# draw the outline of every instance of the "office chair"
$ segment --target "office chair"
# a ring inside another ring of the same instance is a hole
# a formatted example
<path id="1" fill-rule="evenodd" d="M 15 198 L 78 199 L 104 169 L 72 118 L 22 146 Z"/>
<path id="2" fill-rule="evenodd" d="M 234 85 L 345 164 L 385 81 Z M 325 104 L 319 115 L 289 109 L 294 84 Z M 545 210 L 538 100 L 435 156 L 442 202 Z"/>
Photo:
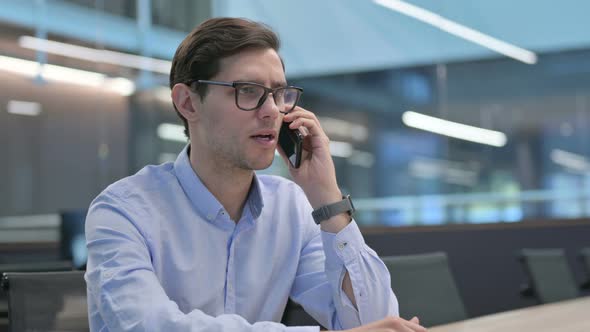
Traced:
<path id="1" fill-rule="evenodd" d="M 65 271 L 72 270 L 72 263 L 69 261 L 49 261 L 45 262 L 26 262 L 22 263 L 0 264 L 0 279 L 4 272 L 29 272 L 52 271 Z M 2 327 L 6 325 L 5 321 L 8 319 L 8 300 L 4 292 L 0 291 L 0 331 L 5 331 Z"/>
<path id="2" fill-rule="evenodd" d="M 83 271 L 67 271 L 64 272 L 4 273 L 2 280 L 2 288 L 8 295 L 8 306 L 10 332 L 35 331 L 89 331 L 86 295 L 86 287 Z"/>
<path id="3" fill-rule="evenodd" d="M 529 279 L 532 292 L 537 298 L 540 303 L 548 303 L 575 298 L 579 295 L 576 286 L 573 276 L 567 264 L 565 253 L 564 249 L 522 249 L 520 252 L 520 260 Z"/>
<path id="4" fill-rule="evenodd" d="M 467 315 L 464 304 L 457 288 L 449 266 L 447 254 L 443 252 L 435 252 L 423 254 L 381 257 L 388 268 L 391 276 L 391 286 L 398 299 L 401 318 L 409 319 L 414 316 L 418 316 L 422 325 L 427 327 L 466 319 Z"/>

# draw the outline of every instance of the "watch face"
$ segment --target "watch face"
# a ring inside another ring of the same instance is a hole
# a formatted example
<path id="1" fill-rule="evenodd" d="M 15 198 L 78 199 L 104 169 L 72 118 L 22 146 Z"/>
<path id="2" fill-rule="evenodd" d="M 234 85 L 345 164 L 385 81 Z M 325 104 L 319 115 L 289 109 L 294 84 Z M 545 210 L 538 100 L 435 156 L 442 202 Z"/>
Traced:
<path id="1" fill-rule="evenodd" d="M 349 213 L 352 215 L 355 211 L 356 210 L 354 206 L 353 202 L 350 195 L 347 195 L 346 197 L 350 204 L 350 208 Z"/>

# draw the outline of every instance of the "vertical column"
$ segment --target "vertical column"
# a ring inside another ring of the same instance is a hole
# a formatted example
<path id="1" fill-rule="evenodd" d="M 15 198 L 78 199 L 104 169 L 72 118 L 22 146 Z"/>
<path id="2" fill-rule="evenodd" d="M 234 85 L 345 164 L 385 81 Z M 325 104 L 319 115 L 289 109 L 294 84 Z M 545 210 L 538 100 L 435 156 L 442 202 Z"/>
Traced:
<path id="1" fill-rule="evenodd" d="M 47 8 L 46 0 L 36 0 L 34 8 L 35 14 L 35 34 L 37 38 L 42 39 L 47 39 L 47 28 L 46 24 Z M 38 68 L 38 72 L 35 81 L 39 84 L 43 83 L 44 81 L 42 74 L 43 74 L 43 68 L 47 61 L 47 55 L 45 51 L 36 50 L 36 59 L 39 64 Z"/>
<path id="2" fill-rule="evenodd" d="M 138 30 L 139 52 L 140 55 L 146 57 L 151 57 L 151 52 L 149 45 L 150 33 L 152 22 L 151 0 L 137 0 L 137 24 Z M 151 72 L 142 69 L 136 83 L 138 90 L 144 89 L 152 85 L 153 79 Z M 149 61 L 151 60 L 145 59 L 144 61 Z"/>

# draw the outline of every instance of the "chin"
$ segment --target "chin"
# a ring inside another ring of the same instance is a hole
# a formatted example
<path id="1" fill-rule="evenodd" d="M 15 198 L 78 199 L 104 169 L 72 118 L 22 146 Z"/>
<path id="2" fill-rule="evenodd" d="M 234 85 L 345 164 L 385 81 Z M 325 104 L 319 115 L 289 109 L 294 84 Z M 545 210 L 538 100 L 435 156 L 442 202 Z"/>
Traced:
<path id="1" fill-rule="evenodd" d="M 274 152 L 272 156 L 273 157 L 268 158 L 266 157 L 262 157 L 258 159 L 254 160 L 252 160 L 249 164 L 251 169 L 254 170 L 262 170 L 267 168 L 271 166 L 274 159 Z"/>
<path id="2" fill-rule="evenodd" d="M 265 162 L 263 163 L 259 162 L 253 163 L 252 168 L 254 170 L 263 170 L 269 168 L 272 164 L 272 160 L 269 162 Z"/>

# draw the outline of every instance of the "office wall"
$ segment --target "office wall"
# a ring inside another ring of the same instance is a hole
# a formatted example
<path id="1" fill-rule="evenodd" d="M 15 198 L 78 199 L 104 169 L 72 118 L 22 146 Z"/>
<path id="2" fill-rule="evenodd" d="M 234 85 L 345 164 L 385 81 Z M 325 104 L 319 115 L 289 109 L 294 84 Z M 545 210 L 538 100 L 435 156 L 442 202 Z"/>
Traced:
<path id="1" fill-rule="evenodd" d="M 38 84 L 30 79 L 3 72 L 0 82 L 0 173 L 0 216 L 28 214 L 54 213 L 62 209 L 72 209 L 84 207 L 107 185 L 127 174 L 128 102 L 125 97 L 98 89 L 94 89 L 73 85 L 52 83 Z M 38 116 L 26 116 L 7 113 L 7 106 L 10 100 L 37 102 L 41 104 L 42 110 Z"/>

